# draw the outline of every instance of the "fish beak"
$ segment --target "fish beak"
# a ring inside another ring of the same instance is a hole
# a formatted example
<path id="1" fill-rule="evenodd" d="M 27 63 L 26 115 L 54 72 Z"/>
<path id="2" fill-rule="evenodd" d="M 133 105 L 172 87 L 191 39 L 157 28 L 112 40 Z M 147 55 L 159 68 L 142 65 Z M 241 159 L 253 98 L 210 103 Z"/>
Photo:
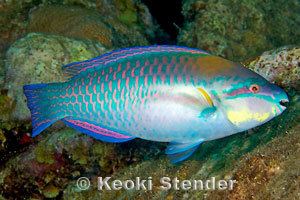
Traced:
<path id="1" fill-rule="evenodd" d="M 286 109 L 289 102 L 289 99 L 287 93 L 281 88 L 275 85 L 273 85 L 274 99 L 276 104 L 280 111 L 280 113 Z"/>
<path id="2" fill-rule="evenodd" d="M 284 109 L 286 109 L 287 105 L 288 105 L 289 101 L 288 99 L 281 99 L 279 103 L 281 108 Z"/>

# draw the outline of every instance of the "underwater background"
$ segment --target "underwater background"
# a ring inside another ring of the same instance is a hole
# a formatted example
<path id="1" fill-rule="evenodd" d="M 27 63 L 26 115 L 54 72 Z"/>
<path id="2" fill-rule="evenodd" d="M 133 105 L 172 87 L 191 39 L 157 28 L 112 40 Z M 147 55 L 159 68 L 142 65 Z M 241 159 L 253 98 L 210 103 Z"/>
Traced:
<path id="1" fill-rule="evenodd" d="M 202 0 L 35 0 L 0 0 L 0 199 L 169 199 L 280 199 L 295 200 L 300 199 L 300 100 L 300 0 Z M 166 144 L 136 139 L 127 143 L 115 144 L 102 142 L 57 123 L 35 138 L 31 138 L 30 113 L 26 105 L 22 87 L 26 84 L 35 83 L 44 83 L 67 80 L 62 73 L 61 66 L 73 62 L 88 59 L 112 50 L 124 47 L 150 45 L 153 44 L 173 44 L 199 48 L 233 61 L 241 62 L 270 81 L 282 87 L 288 93 L 290 100 L 287 110 L 283 114 L 264 125 L 245 132 L 221 139 L 204 143 L 187 161 L 176 165 L 171 164 L 164 154 Z M 216 190 L 212 191 L 198 190 L 172 190 L 163 191 L 156 187 L 149 191 L 137 190 L 98 191 L 96 184 L 99 176 L 122 180 L 153 177 L 153 185 L 158 185 L 161 177 L 177 177 L 182 180 L 205 179 L 212 177 L 219 179 L 235 179 L 237 183 L 233 190 Z M 88 177 L 91 182 L 91 188 L 83 191 L 76 186 L 79 177 Z"/>

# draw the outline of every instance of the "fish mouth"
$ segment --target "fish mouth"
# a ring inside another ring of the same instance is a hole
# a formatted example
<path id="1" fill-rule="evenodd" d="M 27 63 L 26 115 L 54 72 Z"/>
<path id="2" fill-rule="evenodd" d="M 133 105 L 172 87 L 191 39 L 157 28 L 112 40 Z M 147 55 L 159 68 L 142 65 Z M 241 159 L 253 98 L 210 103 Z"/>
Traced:
<path id="1" fill-rule="evenodd" d="M 287 108 L 289 101 L 288 99 L 281 99 L 279 102 L 279 107 L 283 109 L 284 110 Z"/>

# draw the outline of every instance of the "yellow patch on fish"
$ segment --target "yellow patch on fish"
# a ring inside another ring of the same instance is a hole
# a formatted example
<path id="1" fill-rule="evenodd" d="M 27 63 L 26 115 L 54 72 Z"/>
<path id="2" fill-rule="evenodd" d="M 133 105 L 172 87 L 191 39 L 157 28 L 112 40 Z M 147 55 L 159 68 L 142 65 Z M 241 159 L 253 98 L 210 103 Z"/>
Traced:
<path id="1" fill-rule="evenodd" d="M 227 114 L 229 120 L 233 123 L 237 125 L 241 123 L 246 122 L 250 120 L 255 120 L 261 122 L 265 121 L 270 115 L 269 113 L 253 113 L 250 111 L 246 109 L 242 109 L 244 110 L 234 111 L 228 111 Z"/>

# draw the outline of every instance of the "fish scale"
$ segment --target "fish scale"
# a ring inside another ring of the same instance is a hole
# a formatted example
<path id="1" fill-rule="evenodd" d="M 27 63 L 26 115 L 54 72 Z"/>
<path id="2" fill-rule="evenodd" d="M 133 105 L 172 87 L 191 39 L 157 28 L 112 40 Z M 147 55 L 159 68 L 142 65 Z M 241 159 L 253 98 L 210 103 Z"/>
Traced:
<path id="1" fill-rule="evenodd" d="M 262 124 L 280 114 L 284 109 L 279 101 L 289 101 L 284 91 L 253 72 L 236 63 L 209 54 L 202 50 L 184 47 L 172 46 L 150 46 L 123 49 L 111 52 L 89 60 L 69 64 L 63 67 L 64 74 L 71 78 L 63 83 L 37 84 L 23 86 L 24 90 L 32 116 L 33 136 L 37 135 L 57 120 L 63 121 L 66 125 L 100 140 L 108 142 L 124 142 L 138 137 L 143 139 L 170 143 L 165 151 L 174 163 L 184 160 L 192 154 L 200 144 L 206 141 L 224 137 Z M 253 87 L 257 87 L 254 91 Z"/>

